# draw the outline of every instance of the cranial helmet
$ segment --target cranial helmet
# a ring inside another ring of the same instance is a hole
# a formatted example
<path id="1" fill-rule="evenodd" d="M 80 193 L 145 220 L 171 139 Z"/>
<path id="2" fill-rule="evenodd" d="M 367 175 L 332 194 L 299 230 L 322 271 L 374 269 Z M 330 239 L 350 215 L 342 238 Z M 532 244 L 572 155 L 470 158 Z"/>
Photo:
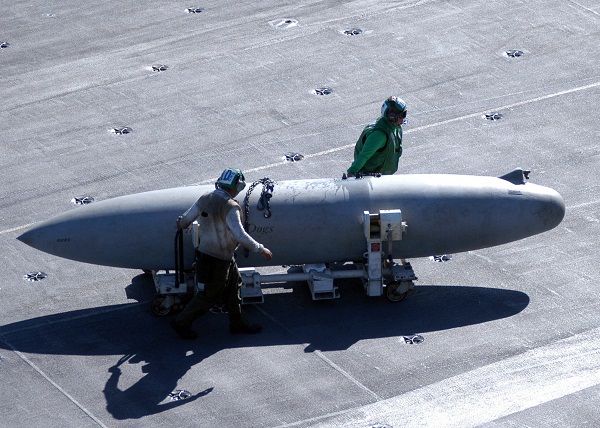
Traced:
<path id="1" fill-rule="evenodd" d="M 395 96 L 391 96 L 385 100 L 381 108 L 381 115 L 385 117 L 392 122 L 397 120 L 406 118 L 407 110 L 406 103 L 400 98 Z"/>
<path id="2" fill-rule="evenodd" d="M 246 186 L 245 179 L 243 172 L 239 169 L 228 168 L 223 171 L 221 175 L 215 184 L 217 188 L 231 189 L 235 189 L 237 192 L 241 192 Z"/>

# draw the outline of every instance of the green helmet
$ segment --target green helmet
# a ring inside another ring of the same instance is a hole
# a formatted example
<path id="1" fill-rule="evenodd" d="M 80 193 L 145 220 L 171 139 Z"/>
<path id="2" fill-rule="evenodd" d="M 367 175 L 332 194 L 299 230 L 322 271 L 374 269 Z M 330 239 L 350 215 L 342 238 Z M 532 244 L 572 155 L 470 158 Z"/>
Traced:
<path id="1" fill-rule="evenodd" d="M 406 118 L 407 112 L 407 107 L 405 102 L 400 98 L 395 96 L 391 96 L 385 100 L 381 108 L 381 115 L 385 117 L 389 120 L 393 122 L 397 120 Z"/>
<path id="2" fill-rule="evenodd" d="M 240 169 L 228 168 L 223 171 L 221 175 L 215 184 L 216 188 L 233 189 L 240 193 L 246 186 L 245 179 L 243 173 Z"/>

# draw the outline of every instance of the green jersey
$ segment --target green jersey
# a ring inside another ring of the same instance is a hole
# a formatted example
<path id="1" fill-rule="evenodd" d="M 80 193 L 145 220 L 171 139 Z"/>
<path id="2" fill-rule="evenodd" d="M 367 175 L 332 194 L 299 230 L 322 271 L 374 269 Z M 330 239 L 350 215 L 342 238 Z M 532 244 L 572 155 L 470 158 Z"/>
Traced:
<path id="1" fill-rule="evenodd" d="M 388 119 L 381 117 L 375 123 L 366 126 L 360 136 L 355 146 L 354 155 L 354 161 L 347 172 L 350 174 L 363 173 L 370 173 L 393 174 L 397 171 L 399 160 L 402 154 L 402 127 L 393 125 Z"/>

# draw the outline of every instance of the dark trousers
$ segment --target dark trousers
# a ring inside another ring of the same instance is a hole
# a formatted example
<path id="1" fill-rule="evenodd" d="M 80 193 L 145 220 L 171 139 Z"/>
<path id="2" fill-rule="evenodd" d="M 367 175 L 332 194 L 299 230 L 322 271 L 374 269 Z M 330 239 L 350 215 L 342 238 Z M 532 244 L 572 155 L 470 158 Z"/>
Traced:
<path id="1" fill-rule="evenodd" d="M 242 281 L 234 256 L 233 260 L 223 260 L 197 251 L 197 281 L 204 283 L 204 291 L 197 292 L 186 307 L 175 319 L 177 325 L 190 328 L 194 320 L 200 317 L 210 310 L 215 304 L 224 303 L 228 309 L 229 321 L 231 326 L 239 326 L 243 324 L 241 309 L 240 289 Z"/>

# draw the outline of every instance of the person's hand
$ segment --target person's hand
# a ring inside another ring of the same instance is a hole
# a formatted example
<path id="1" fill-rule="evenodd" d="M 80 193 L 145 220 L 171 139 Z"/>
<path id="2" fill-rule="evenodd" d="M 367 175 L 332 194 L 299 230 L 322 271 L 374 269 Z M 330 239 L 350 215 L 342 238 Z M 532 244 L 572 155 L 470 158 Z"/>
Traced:
<path id="1" fill-rule="evenodd" d="M 265 247 L 262 252 L 263 258 L 268 261 L 269 260 L 271 260 L 273 255 L 272 256 L 272 252 L 269 249 Z"/>

